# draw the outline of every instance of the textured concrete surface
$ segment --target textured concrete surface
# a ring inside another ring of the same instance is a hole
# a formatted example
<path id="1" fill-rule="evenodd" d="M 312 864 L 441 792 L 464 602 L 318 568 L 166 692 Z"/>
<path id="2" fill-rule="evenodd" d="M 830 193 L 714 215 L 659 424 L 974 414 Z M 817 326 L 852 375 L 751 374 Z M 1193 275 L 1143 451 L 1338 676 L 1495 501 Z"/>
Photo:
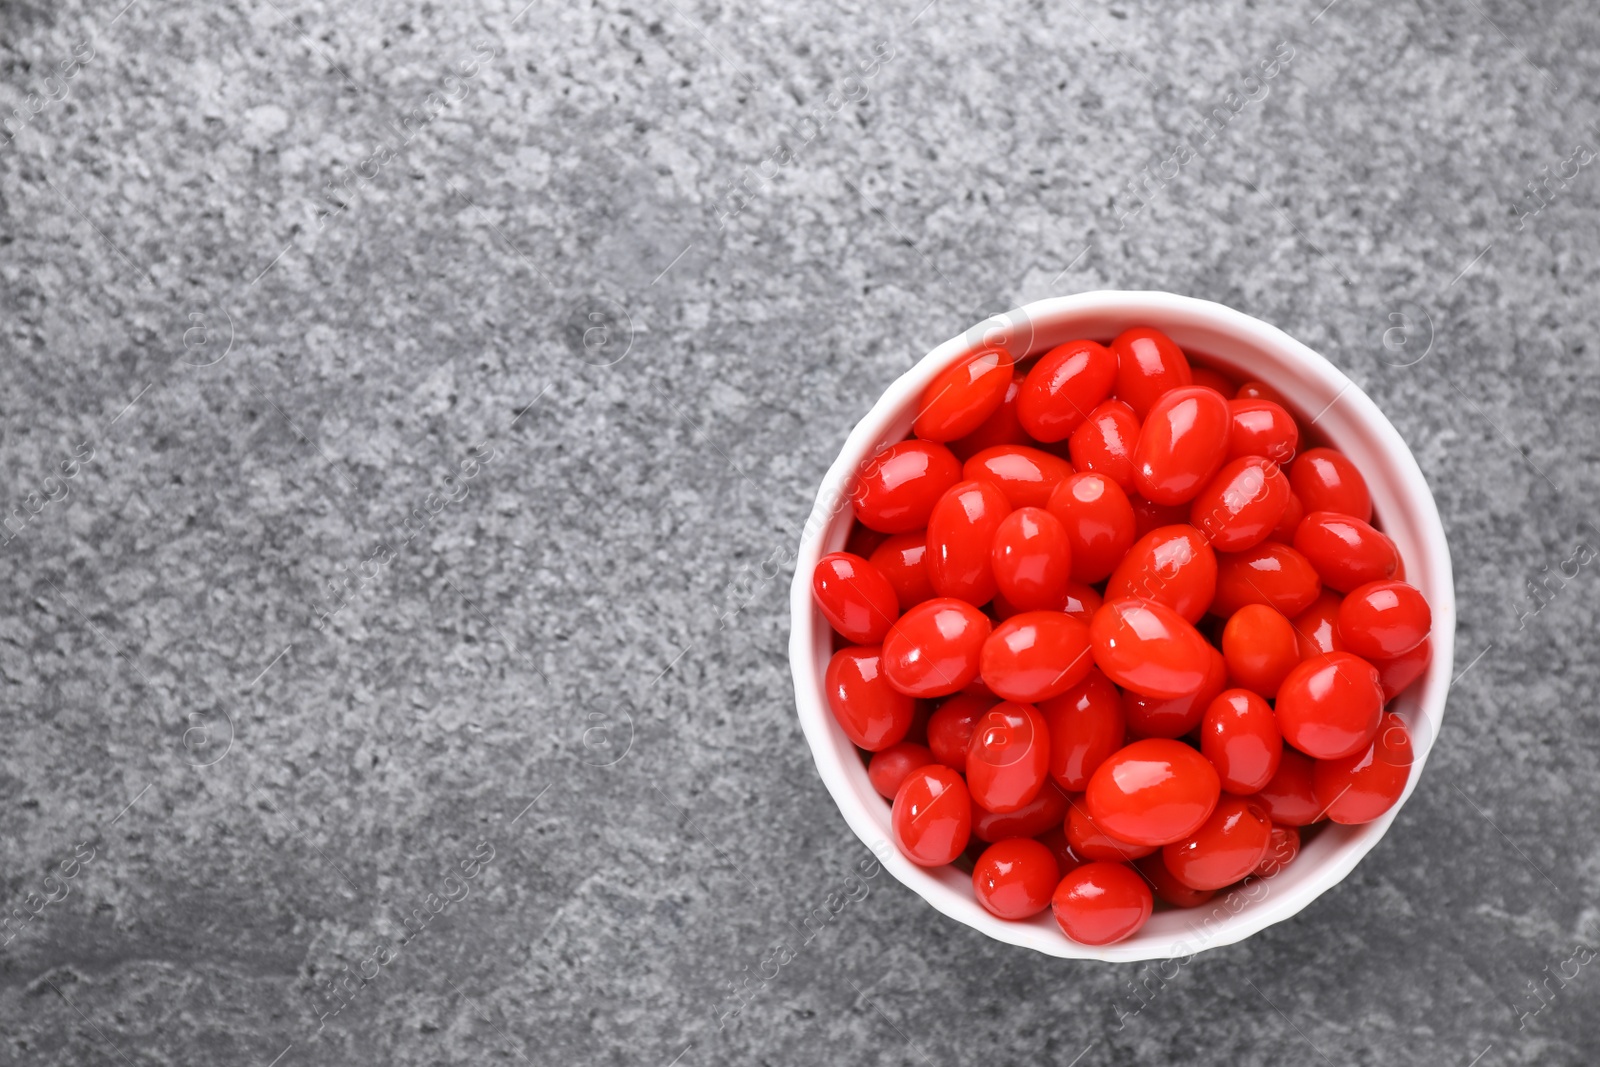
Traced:
<path id="1" fill-rule="evenodd" d="M 1600 766 L 1594 493 L 1599 454 L 1600 15 L 1551 0 L 1000 4 L 601 3 L 327 4 L 315 0 L 28 2 L 0 2 L 0 473 L 8 518 L 0 574 L 0 1064 L 820 1064 L 831 1063 L 1581 1064 L 1600 1056 Z M 1341 365 L 1393 416 L 1433 484 L 1452 542 L 1462 617 L 1448 728 L 1404 817 L 1348 881 L 1293 921 L 1168 974 L 1036 958 L 952 925 L 886 876 L 858 878 L 866 857 L 819 784 L 794 718 L 785 655 L 788 558 L 814 488 L 853 421 L 913 358 L 985 313 L 1048 295 L 1103 287 L 1160 288 L 1220 300 L 1279 324 Z M 803 945 L 795 929 L 835 893 L 849 903 Z"/>

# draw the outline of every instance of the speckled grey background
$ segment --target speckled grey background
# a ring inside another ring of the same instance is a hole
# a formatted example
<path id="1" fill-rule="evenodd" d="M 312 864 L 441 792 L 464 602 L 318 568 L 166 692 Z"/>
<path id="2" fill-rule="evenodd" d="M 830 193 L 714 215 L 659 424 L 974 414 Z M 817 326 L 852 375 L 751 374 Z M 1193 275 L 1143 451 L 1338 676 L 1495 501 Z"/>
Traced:
<path id="1" fill-rule="evenodd" d="M 1002 4 L 602 3 L 38 2 L 0 2 L 0 468 L 7 516 L 0 590 L 0 1063 L 69 1065 L 1073 1063 L 1582 1064 L 1600 1057 L 1600 763 L 1593 509 L 1599 430 L 1600 15 L 1552 0 Z M 983 314 L 1044 296 L 1104 287 L 1159 288 L 1220 300 L 1282 326 L 1342 366 L 1390 412 L 1433 485 L 1452 543 L 1462 624 L 1447 729 L 1403 818 L 1351 878 L 1294 920 L 1168 974 L 1052 960 L 995 944 L 942 918 L 887 876 L 848 881 L 865 856 L 821 787 L 796 724 L 785 657 L 788 563 L 813 490 L 853 421 L 915 357 Z M 781 969 L 766 961 L 831 893 L 854 899 Z"/>

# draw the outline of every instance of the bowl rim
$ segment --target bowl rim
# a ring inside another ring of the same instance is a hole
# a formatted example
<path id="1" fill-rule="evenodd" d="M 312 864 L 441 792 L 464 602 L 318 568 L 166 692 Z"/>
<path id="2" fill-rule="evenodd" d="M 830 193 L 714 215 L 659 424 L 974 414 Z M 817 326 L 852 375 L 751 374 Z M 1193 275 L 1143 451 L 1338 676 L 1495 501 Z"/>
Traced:
<path id="1" fill-rule="evenodd" d="M 1224 927 L 1194 946 L 1188 937 L 1135 937 L 1109 946 L 1087 946 L 1069 940 L 1054 927 L 1001 920 L 982 909 L 968 891 L 964 900 L 929 870 L 915 865 L 894 847 L 861 799 L 837 746 L 837 727 L 825 702 L 817 659 L 820 614 L 811 601 L 810 579 L 830 530 L 848 504 L 846 489 L 860 465 L 888 443 L 885 436 L 937 373 L 977 344 L 983 322 L 935 347 L 897 378 L 854 426 L 823 480 L 801 532 L 790 596 L 791 628 L 789 652 L 799 720 L 820 776 L 850 829 L 901 882 L 941 913 L 996 940 L 1059 957 L 1117 962 L 1187 957 L 1206 949 L 1232 944 L 1298 913 L 1342 880 L 1381 839 L 1414 790 L 1441 725 L 1453 665 L 1455 606 L 1449 547 L 1433 495 L 1411 451 L 1395 427 L 1364 391 L 1326 358 L 1273 325 L 1220 303 L 1155 290 L 1099 290 L 1035 301 L 986 321 L 1001 329 L 1024 323 L 1030 331 L 1016 356 L 1028 355 L 1032 326 L 1098 314 L 1120 318 L 1130 327 L 1151 318 L 1181 319 L 1258 347 L 1275 350 L 1298 367 L 1321 394 L 1333 397 L 1313 423 L 1337 403 L 1348 400 L 1363 431 L 1374 435 L 1416 511 L 1412 533 L 1421 543 L 1421 558 L 1407 562 L 1407 579 L 1427 590 L 1433 617 L 1433 658 L 1425 675 L 1414 684 L 1413 766 L 1400 800 L 1378 820 L 1353 828 L 1317 876 L 1224 920 Z M 860 766 L 852 745 L 848 756 Z"/>

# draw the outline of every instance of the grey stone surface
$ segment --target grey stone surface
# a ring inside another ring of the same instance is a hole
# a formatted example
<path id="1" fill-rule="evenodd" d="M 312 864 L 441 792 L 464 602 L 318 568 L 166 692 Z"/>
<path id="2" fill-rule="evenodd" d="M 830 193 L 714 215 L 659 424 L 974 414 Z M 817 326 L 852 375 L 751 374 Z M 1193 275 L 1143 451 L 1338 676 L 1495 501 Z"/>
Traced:
<path id="1" fill-rule="evenodd" d="M 1599 435 L 1597 14 L 1559 2 L 1281 3 L 850 4 L 390 3 L 7 2 L 0 12 L 0 331 L 0 479 L 12 521 L 0 568 L 0 910 L 0 1064 L 841 1063 L 1581 1064 L 1600 1056 L 1600 968 L 1564 962 L 1600 944 L 1600 660 L 1592 563 L 1528 618 L 1525 582 L 1592 544 Z M 785 655 L 788 558 L 815 486 L 853 421 L 913 359 L 988 310 L 1098 287 L 1159 288 L 1220 300 L 1275 323 L 1327 354 L 1380 402 L 1418 454 L 1450 531 L 1460 602 L 1458 680 L 1428 772 L 1396 827 L 1348 880 L 1297 918 L 1134 991 L 1138 969 L 1056 961 L 985 941 L 881 875 L 770 980 L 728 997 L 866 857 L 819 783 L 795 720 Z M 1195 129 L 1233 92 L 1237 110 L 1209 141 Z M 339 977 L 354 991 L 336 1016 L 318 990 Z"/>

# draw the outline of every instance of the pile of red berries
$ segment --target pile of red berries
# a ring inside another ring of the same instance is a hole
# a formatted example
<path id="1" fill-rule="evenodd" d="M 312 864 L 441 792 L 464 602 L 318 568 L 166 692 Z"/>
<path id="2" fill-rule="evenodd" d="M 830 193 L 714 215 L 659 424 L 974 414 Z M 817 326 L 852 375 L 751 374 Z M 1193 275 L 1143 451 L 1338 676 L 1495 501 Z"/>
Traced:
<path id="1" fill-rule="evenodd" d="M 1068 937 L 1094 946 L 1127 938 L 1146 922 L 1156 902 L 1191 908 L 1246 877 L 1271 875 L 1297 855 L 1303 830 L 1325 819 L 1349 825 L 1376 819 L 1400 798 L 1413 760 L 1407 729 L 1385 706 L 1429 665 L 1430 607 L 1408 583 L 1394 541 L 1374 526 L 1369 489 L 1349 459 L 1331 447 L 1306 447 L 1299 423 L 1270 387 L 1194 366 L 1174 342 L 1153 328 L 1132 328 L 1108 345 L 1072 340 L 1020 365 L 994 348 L 971 353 L 937 377 L 922 396 L 912 435 L 865 463 L 850 495 L 856 521 L 845 551 L 824 556 L 812 577 L 815 601 L 838 635 L 825 678 L 830 708 L 844 732 L 865 754 L 872 786 L 892 802 L 892 831 L 898 848 L 918 865 L 969 864 L 978 902 L 1002 919 L 1025 919 L 1050 907 Z"/>

